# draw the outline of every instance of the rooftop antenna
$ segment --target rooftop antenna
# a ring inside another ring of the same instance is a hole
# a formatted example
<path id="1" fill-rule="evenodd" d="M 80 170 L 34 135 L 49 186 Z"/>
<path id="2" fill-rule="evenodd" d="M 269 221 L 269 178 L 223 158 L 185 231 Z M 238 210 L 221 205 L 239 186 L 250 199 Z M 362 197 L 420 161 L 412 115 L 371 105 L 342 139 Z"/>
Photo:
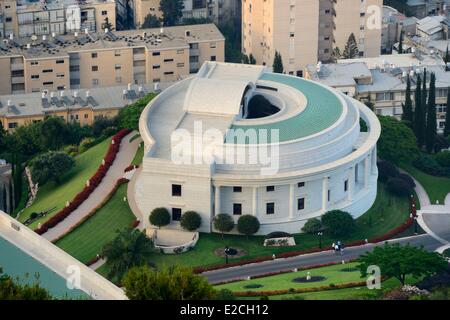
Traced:
<path id="1" fill-rule="evenodd" d="M 13 34 L 10 34 L 9 37 L 10 40 L 13 40 L 14 38 Z"/>
<path id="2" fill-rule="evenodd" d="M 42 35 L 42 40 L 45 41 L 46 41 L 46 35 Z"/>
<path id="3" fill-rule="evenodd" d="M 77 98 L 78 96 L 78 91 L 74 91 L 73 94 L 74 98 Z"/>
<path id="4" fill-rule="evenodd" d="M 51 34 L 54 39 L 56 37 L 56 33 L 55 32 L 51 32 L 53 33 Z"/>

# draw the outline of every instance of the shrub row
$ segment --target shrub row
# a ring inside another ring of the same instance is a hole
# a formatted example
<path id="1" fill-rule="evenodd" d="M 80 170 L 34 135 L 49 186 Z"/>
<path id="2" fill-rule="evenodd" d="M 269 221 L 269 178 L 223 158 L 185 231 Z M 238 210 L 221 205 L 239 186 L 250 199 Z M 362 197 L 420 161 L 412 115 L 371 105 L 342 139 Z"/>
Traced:
<path id="1" fill-rule="evenodd" d="M 260 291 L 254 291 L 236 292 L 232 293 L 237 297 L 248 297 L 263 296 L 267 296 L 287 294 L 294 294 L 315 292 L 322 291 L 341 289 L 357 287 L 365 286 L 366 284 L 365 280 L 360 282 L 353 282 L 334 285 L 331 284 L 327 286 L 314 287 L 306 288 L 301 288 L 293 289 L 295 288 L 287 289 L 276 290 Z"/>
<path id="2" fill-rule="evenodd" d="M 415 208 L 416 203 L 414 198 L 410 198 L 410 206 L 413 217 L 409 217 L 406 222 L 382 236 L 368 239 L 368 243 L 376 243 L 385 241 L 390 239 L 396 235 L 404 232 L 411 227 L 414 221 L 414 217 L 416 214 Z M 194 268 L 194 273 L 202 273 L 204 272 L 233 267 L 273 260 L 273 256 L 262 256 L 252 259 L 250 259 L 233 262 L 226 264 L 218 264 L 213 266 L 207 267 L 198 267 Z M 286 258 L 293 257 L 306 254 L 328 251 L 328 248 L 312 248 L 303 250 L 286 252 L 282 253 L 276 255 L 276 258 Z M 346 244 L 346 247 L 351 247 L 358 246 L 366 244 L 366 240 L 356 240 Z"/>
<path id="3" fill-rule="evenodd" d="M 124 169 L 125 174 L 127 172 L 129 172 L 135 169 L 139 168 L 139 165 L 130 165 Z"/>
<path id="4" fill-rule="evenodd" d="M 121 141 L 130 131 L 129 129 L 121 129 L 112 139 L 113 143 L 110 144 L 108 151 L 104 159 L 104 163 L 101 164 L 94 175 L 89 180 L 89 186 L 85 186 L 83 190 L 75 196 L 75 197 L 68 205 L 47 221 L 39 228 L 35 229 L 35 232 L 41 235 L 49 230 L 49 229 L 54 227 L 66 218 L 82 204 L 92 193 L 102 181 L 115 159 L 119 150 Z"/>

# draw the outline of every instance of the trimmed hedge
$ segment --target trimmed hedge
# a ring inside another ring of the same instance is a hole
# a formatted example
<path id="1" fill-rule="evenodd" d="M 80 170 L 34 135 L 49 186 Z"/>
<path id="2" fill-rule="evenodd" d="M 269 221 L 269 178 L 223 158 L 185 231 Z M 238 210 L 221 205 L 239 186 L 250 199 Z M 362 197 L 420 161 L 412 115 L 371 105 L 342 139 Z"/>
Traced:
<path id="1" fill-rule="evenodd" d="M 50 219 L 41 225 L 41 227 L 34 230 L 37 234 L 41 235 L 49 230 L 49 229 L 54 227 L 66 218 L 82 204 L 93 192 L 101 182 L 112 165 L 119 151 L 121 140 L 131 131 L 128 129 L 123 129 L 113 136 L 112 140 L 115 144 L 111 143 L 104 159 L 104 164 L 101 164 L 94 175 L 89 180 L 89 186 L 85 186 L 83 190 L 75 196 L 75 197 L 69 204 L 69 205 L 62 209 Z"/>

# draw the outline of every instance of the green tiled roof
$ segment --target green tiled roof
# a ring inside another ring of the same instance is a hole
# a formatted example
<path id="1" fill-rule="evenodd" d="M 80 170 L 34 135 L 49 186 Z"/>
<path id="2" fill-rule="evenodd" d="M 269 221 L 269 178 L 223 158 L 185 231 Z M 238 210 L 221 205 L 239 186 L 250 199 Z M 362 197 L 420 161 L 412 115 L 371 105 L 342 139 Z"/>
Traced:
<path id="1" fill-rule="evenodd" d="M 272 81 L 286 85 L 296 89 L 303 93 L 307 100 L 307 104 L 304 110 L 298 114 L 290 118 L 279 121 L 266 124 L 254 125 L 233 125 L 230 129 L 257 129 L 255 130 L 267 129 L 269 136 L 271 129 L 279 129 L 279 136 L 280 142 L 293 140 L 309 136 L 324 130 L 333 125 L 339 118 L 343 111 L 343 105 L 336 95 L 331 91 L 313 82 L 299 78 L 273 73 L 266 73 L 261 76 L 260 80 Z M 233 142 L 227 139 L 226 142 Z"/>

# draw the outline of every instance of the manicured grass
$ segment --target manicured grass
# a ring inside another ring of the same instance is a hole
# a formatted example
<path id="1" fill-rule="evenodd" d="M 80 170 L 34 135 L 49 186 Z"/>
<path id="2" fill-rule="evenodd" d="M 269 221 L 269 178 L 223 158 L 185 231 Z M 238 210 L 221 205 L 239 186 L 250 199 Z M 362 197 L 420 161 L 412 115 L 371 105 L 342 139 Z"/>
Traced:
<path id="1" fill-rule="evenodd" d="M 87 180 L 94 175 L 107 151 L 111 139 L 107 139 L 81 154 L 75 157 L 76 163 L 75 167 L 70 170 L 62 179 L 59 185 L 51 182 L 39 187 L 37 197 L 34 203 L 20 214 L 19 220 L 23 222 L 30 216 L 32 212 L 43 212 L 55 208 L 50 214 L 32 223 L 29 227 L 36 228 L 39 222 L 44 222 L 54 215 L 65 206 L 67 201 L 71 201 L 84 187 Z"/>
<path id="2" fill-rule="evenodd" d="M 272 276 L 244 281 L 235 282 L 216 286 L 215 289 L 228 289 L 235 292 L 283 290 L 292 288 L 296 289 L 301 288 L 311 288 L 325 286 L 332 284 L 338 285 L 339 284 L 364 281 L 361 277 L 359 270 L 348 272 L 340 271 L 345 268 L 355 268 L 359 263 L 349 263 L 344 265 L 340 264 L 308 270 L 288 273 Z M 311 277 L 320 276 L 327 278 L 322 281 L 306 283 L 297 283 L 292 281 L 293 279 L 307 276 L 307 272 L 310 272 Z M 256 284 L 263 286 L 259 288 L 246 288 L 246 286 Z"/>
<path id="3" fill-rule="evenodd" d="M 435 204 L 438 200 L 440 204 L 444 204 L 445 197 L 450 191 L 450 178 L 433 176 L 426 173 L 418 169 L 411 165 L 407 164 L 402 164 L 401 167 L 415 178 L 425 189 L 429 197 L 432 204 Z"/>
<path id="4" fill-rule="evenodd" d="M 231 261 L 241 260 L 280 253 L 318 247 L 319 241 L 317 235 L 302 234 L 295 234 L 296 246 L 291 247 L 282 247 L 276 248 L 263 246 L 264 237 L 260 236 L 253 236 L 248 238 L 240 235 L 225 235 L 223 240 L 221 234 L 201 234 L 198 242 L 196 246 L 192 251 L 178 255 L 173 255 L 155 254 L 152 258 L 153 262 L 158 266 L 180 264 L 193 267 L 200 266 L 208 266 L 216 264 L 225 263 L 224 258 L 219 257 L 214 254 L 215 249 L 227 246 L 240 248 L 246 251 L 247 255 L 239 259 L 232 259 Z M 324 235 L 322 240 L 324 246 L 330 246 L 335 241 L 340 240 L 344 243 L 367 238 L 369 239 L 374 237 L 383 235 L 405 222 L 409 216 L 409 202 L 407 198 L 399 198 L 390 194 L 382 184 L 379 184 L 377 199 L 371 209 L 362 216 L 357 219 L 357 230 L 350 236 L 345 238 L 337 239 Z"/>
<path id="5" fill-rule="evenodd" d="M 143 159 L 144 153 L 144 144 L 142 141 L 139 147 L 131 164 L 132 165 L 141 165 Z"/>
<path id="6" fill-rule="evenodd" d="M 126 196 L 128 184 L 124 184 L 119 187 L 117 191 L 109 201 L 90 218 L 77 228 L 58 241 L 56 245 L 70 254 L 82 262 L 86 263 L 100 253 L 104 246 L 113 240 L 118 231 L 130 227 L 135 218 L 128 205 L 123 199 Z"/>

